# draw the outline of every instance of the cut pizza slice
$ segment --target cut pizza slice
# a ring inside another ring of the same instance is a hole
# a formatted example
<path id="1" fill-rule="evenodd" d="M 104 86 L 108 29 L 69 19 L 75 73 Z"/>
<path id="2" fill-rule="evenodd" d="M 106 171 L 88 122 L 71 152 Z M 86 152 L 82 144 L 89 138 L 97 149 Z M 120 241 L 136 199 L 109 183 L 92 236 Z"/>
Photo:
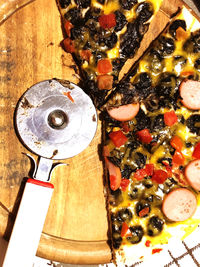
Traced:
<path id="1" fill-rule="evenodd" d="M 119 73 L 127 59 L 133 57 L 138 49 L 143 38 L 149 27 L 150 22 L 157 12 L 161 4 L 162 0 L 126 0 L 128 1 L 120 0 L 58 0 L 58 5 L 62 16 L 66 37 L 62 43 L 66 51 L 74 55 L 81 72 L 81 76 L 83 81 L 82 87 L 91 97 L 98 108 L 104 103 L 107 93 L 114 88 L 118 80 Z"/>
<path id="2" fill-rule="evenodd" d="M 152 44 L 146 53 L 139 61 L 123 82 L 119 84 L 106 105 L 106 111 L 104 117 L 104 131 L 105 142 L 103 150 L 109 185 L 107 196 L 110 219 L 111 236 L 114 259 L 118 266 L 130 266 L 136 262 L 143 260 L 162 250 L 172 237 L 180 239 L 185 237 L 197 228 L 200 222 L 200 136 L 200 21 L 184 7 L 181 11 L 162 34 Z"/>

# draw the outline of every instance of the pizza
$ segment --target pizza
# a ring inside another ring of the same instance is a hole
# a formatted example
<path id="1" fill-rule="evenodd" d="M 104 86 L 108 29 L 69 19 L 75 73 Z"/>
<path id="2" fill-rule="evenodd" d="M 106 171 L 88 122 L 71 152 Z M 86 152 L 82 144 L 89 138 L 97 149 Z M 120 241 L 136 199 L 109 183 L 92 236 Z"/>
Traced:
<path id="1" fill-rule="evenodd" d="M 62 16 L 65 33 L 65 37 L 63 44 L 65 50 L 73 54 L 80 69 L 81 75 L 83 82 L 81 86 L 91 97 L 96 106 L 99 107 L 104 103 L 107 96 L 114 87 L 118 80 L 119 73 L 127 59 L 134 56 L 138 49 L 145 33 L 148 31 L 149 23 L 158 10 L 162 0 L 150 0 L 146 1 L 140 0 L 73 0 L 58 0 L 58 5 Z"/>
<path id="2" fill-rule="evenodd" d="M 113 261 L 119 266 L 131 266 L 135 261 L 142 260 L 162 250 L 172 236 L 183 238 L 195 230 L 200 223 L 199 193 L 200 187 L 200 21 L 185 7 L 174 17 L 166 28 L 150 46 L 144 54 L 123 79 L 119 82 L 119 74 L 126 61 L 134 56 L 139 48 L 142 40 L 147 31 L 153 17 L 159 9 L 162 1 L 150 0 L 146 1 L 128 0 L 59 0 L 58 4 L 62 17 L 66 37 L 63 42 L 64 49 L 68 52 L 72 53 L 79 67 L 82 81 L 82 87 L 91 97 L 96 107 L 100 109 L 103 127 L 102 133 L 103 137 L 102 152 L 105 167 L 107 207 L 109 220 L 109 237 L 113 254 Z"/>
<path id="3" fill-rule="evenodd" d="M 199 206 L 200 194 L 200 72 L 200 22 L 184 7 L 180 14 L 176 16 L 167 28 L 153 43 L 137 64 L 112 93 L 109 100 L 106 104 L 106 111 L 104 115 L 104 144 L 103 153 L 105 160 L 105 165 L 108 171 L 108 208 L 110 216 L 110 226 L 112 245 L 115 262 L 120 266 L 130 265 L 137 261 L 142 260 L 163 249 L 162 245 L 167 244 L 171 237 L 183 238 L 193 231 L 200 223 L 200 210 Z"/>

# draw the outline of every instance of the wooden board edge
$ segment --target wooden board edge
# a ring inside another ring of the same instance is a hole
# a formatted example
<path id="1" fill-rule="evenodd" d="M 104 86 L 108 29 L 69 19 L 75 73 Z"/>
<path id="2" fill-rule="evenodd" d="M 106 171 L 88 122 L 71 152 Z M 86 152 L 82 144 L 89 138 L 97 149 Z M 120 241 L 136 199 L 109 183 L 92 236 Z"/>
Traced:
<path id="1" fill-rule="evenodd" d="M 111 251 L 109 246 L 107 240 L 87 241 L 82 241 L 70 240 L 62 238 L 55 237 L 42 232 L 41 237 L 37 252 L 37 256 L 50 260 L 54 261 L 67 263 L 74 264 L 102 264 L 111 262 Z M 0 234 L 6 241 L 10 234 L 10 230 L 14 221 L 12 214 L 0 204 L 0 218 L 1 222 L 0 229 Z"/>
<path id="2" fill-rule="evenodd" d="M 105 264 L 111 262 L 111 251 L 109 246 L 107 240 L 93 241 L 82 241 L 68 240 L 59 238 L 42 233 L 40 242 L 37 253 L 37 256 L 58 262 L 62 262 L 70 264 Z"/>

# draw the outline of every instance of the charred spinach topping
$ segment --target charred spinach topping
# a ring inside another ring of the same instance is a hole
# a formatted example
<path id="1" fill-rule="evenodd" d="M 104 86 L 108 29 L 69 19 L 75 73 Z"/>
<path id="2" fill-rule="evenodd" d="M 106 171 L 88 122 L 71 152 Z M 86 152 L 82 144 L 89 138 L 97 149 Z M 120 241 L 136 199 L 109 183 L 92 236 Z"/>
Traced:
<path id="1" fill-rule="evenodd" d="M 124 221 L 129 222 L 132 218 L 133 216 L 131 211 L 129 211 L 131 210 L 127 208 L 123 208 L 121 209 L 117 212 L 116 217 L 118 222 L 126 222 Z"/>
<path id="2" fill-rule="evenodd" d="M 117 36 L 115 32 L 113 32 L 111 33 L 105 34 L 99 38 L 99 44 L 102 45 L 108 46 L 106 47 L 109 49 L 110 49 L 114 47 L 117 42 L 118 38 L 117 40 Z"/>
<path id="3" fill-rule="evenodd" d="M 137 19 L 134 22 L 130 23 L 127 24 L 127 30 L 121 37 L 121 44 L 120 42 L 121 53 L 122 57 L 129 58 L 133 56 L 138 48 L 139 48 L 139 46 L 144 34 L 145 34 L 148 29 L 148 25 L 147 25 Z"/>
<path id="4" fill-rule="evenodd" d="M 197 32 L 191 33 L 190 39 L 189 37 L 188 41 L 187 39 L 183 46 L 184 50 L 188 53 L 199 53 L 200 51 L 200 30 L 195 31 Z"/>
<path id="5" fill-rule="evenodd" d="M 178 65 L 182 67 L 186 64 L 187 60 L 187 59 L 182 56 L 176 55 L 178 56 L 174 56 L 173 61 L 174 65 L 177 66 Z"/>
<path id="6" fill-rule="evenodd" d="M 125 164 L 123 170 L 121 172 L 123 178 L 129 179 L 131 174 L 133 171 L 130 166 Z"/>
<path id="7" fill-rule="evenodd" d="M 200 58 L 198 58 L 195 62 L 194 66 L 199 72 L 200 70 Z"/>
<path id="8" fill-rule="evenodd" d="M 59 0 L 61 8 L 65 8 L 68 7 L 71 2 L 71 0 Z"/>
<path id="9" fill-rule="evenodd" d="M 153 131 L 162 130 L 165 126 L 164 119 L 164 115 L 162 114 L 160 114 L 156 116 L 151 118 L 151 129 L 152 133 Z"/>
<path id="10" fill-rule="evenodd" d="M 144 231 L 142 227 L 143 226 L 138 225 L 138 226 L 131 227 L 129 228 L 131 232 L 132 235 L 127 237 L 127 240 L 133 244 L 139 243 L 142 239 L 144 235 Z"/>
<path id="11" fill-rule="evenodd" d="M 91 4 L 91 0 L 75 0 L 75 3 L 81 8 L 86 8 L 90 6 Z"/>
<path id="12" fill-rule="evenodd" d="M 173 53 L 175 49 L 175 44 L 173 39 L 168 37 L 162 36 L 158 39 L 157 51 L 159 54 L 161 58 L 165 58 L 164 57 Z"/>
<path id="13" fill-rule="evenodd" d="M 144 167 L 146 163 L 147 156 L 141 153 L 142 152 L 137 152 L 133 154 L 135 155 L 134 156 L 135 162 L 138 168 L 140 169 Z"/>
<path id="14" fill-rule="evenodd" d="M 150 218 L 148 224 L 148 228 L 147 232 L 149 236 L 155 236 L 159 234 L 163 229 L 164 221 L 160 218 L 158 216 L 154 216 Z"/>
<path id="15" fill-rule="evenodd" d="M 187 119 L 186 124 L 188 128 L 189 128 L 192 133 L 196 133 L 198 136 L 200 133 L 200 116 L 199 114 L 196 114 L 192 115 Z"/>
<path id="16" fill-rule="evenodd" d="M 120 0 L 120 3 L 123 9 L 128 10 L 130 10 L 133 6 L 137 4 L 137 0 Z"/>
<path id="17" fill-rule="evenodd" d="M 97 0 L 100 4 L 104 4 L 105 2 L 105 0 Z"/>
<path id="18" fill-rule="evenodd" d="M 151 89 L 152 83 L 152 81 L 149 73 L 145 72 L 143 72 L 136 76 L 133 82 L 133 84 L 136 88 L 140 101 L 141 100 L 145 99 L 152 91 Z"/>
<path id="19" fill-rule="evenodd" d="M 180 27 L 184 29 L 186 32 L 186 22 L 183 20 L 178 19 L 176 20 L 170 25 L 169 29 L 169 33 L 170 33 L 172 37 L 176 38 L 176 30 Z"/>
<path id="20" fill-rule="evenodd" d="M 143 2 L 139 4 L 136 9 L 136 13 L 138 16 L 138 18 L 141 22 L 145 22 L 149 20 L 153 14 L 153 7 L 151 3 L 145 2 Z"/>
<path id="21" fill-rule="evenodd" d="M 74 25 L 84 25 L 84 19 L 82 18 L 80 10 L 78 8 L 74 7 L 75 8 L 71 8 L 68 12 L 66 12 L 64 16 L 66 20 L 68 20 Z"/>
<path id="22" fill-rule="evenodd" d="M 150 117 L 147 116 L 141 108 L 138 113 L 135 118 L 136 118 L 137 124 L 136 122 L 136 127 L 138 131 L 146 128 L 150 128 L 151 122 L 151 121 Z"/>
<path id="23" fill-rule="evenodd" d="M 114 206 L 118 206 L 123 200 L 122 193 L 120 189 L 118 189 L 114 191 L 111 190 L 110 192 L 109 201 L 110 205 Z"/>
<path id="24" fill-rule="evenodd" d="M 122 29 L 127 23 L 127 22 L 126 18 L 124 14 L 118 10 L 113 13 L 115 13 L 116 21 L 116 25 L 114 29 L 115 32 L 117 32 L 121 30 L 122 30 Z"/>

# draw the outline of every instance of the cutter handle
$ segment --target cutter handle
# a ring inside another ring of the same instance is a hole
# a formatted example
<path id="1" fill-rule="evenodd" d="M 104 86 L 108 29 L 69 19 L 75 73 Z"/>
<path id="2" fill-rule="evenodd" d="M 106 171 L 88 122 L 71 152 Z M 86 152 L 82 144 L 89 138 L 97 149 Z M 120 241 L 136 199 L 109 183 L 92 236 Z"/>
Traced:
<path id="1" fill-rule="evenodd" d="M 54 188 L 52 184 L 50 183 L 32 179 L 28 179 L 26 183 L 14 225 L 8 245 L 4 260 L 2 267 L 32 267 L 34 258 L 37 250 L 41 234 L 50 202 Z"/>

